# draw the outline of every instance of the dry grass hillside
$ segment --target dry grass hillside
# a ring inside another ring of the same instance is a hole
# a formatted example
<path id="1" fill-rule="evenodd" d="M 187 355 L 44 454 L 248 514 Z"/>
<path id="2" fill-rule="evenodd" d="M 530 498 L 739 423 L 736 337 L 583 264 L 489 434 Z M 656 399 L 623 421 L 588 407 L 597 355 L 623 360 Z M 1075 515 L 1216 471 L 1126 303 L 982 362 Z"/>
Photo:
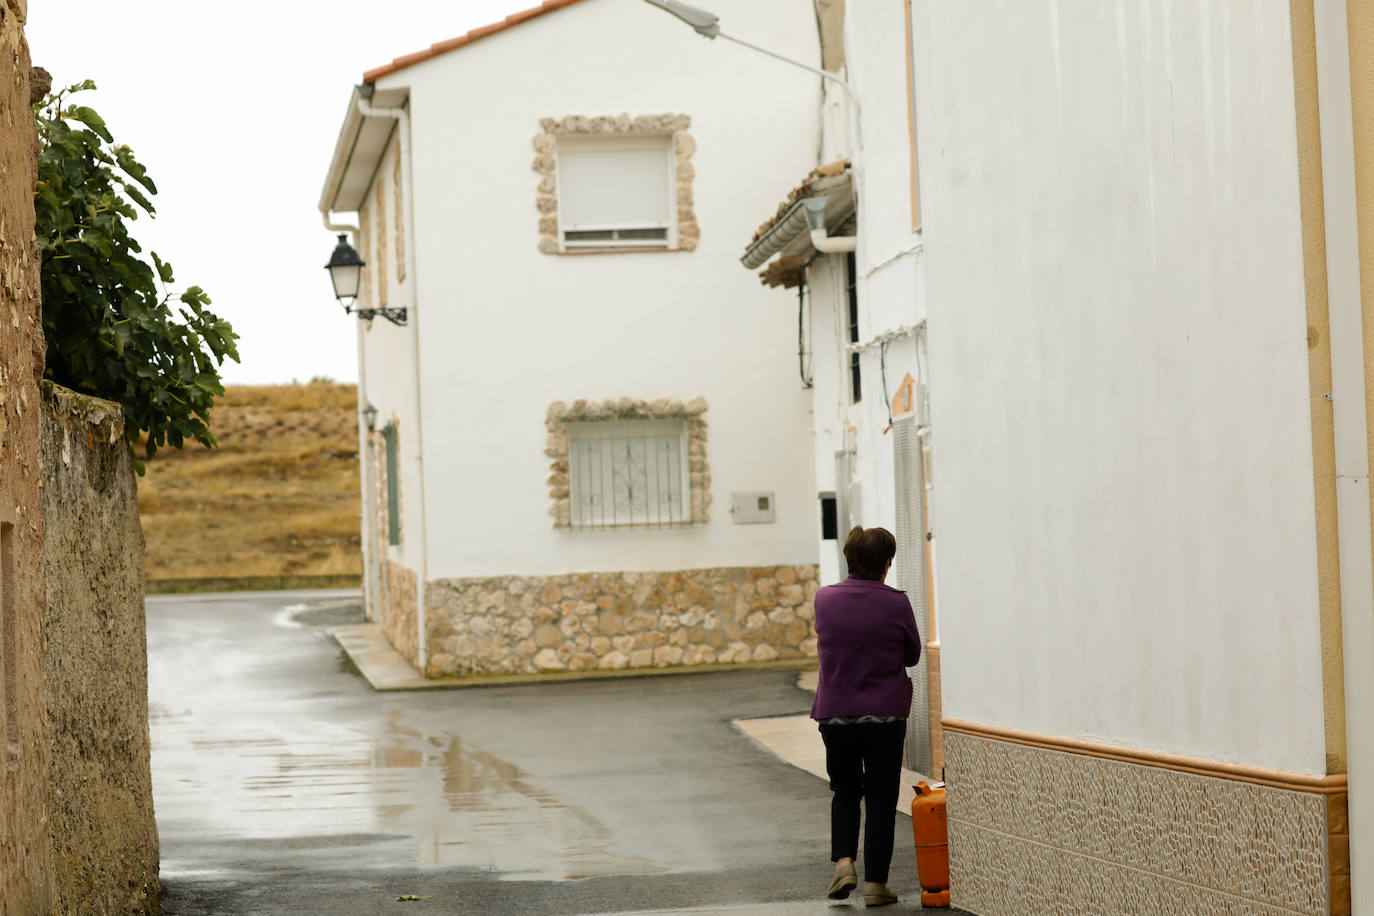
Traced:
<path id="1" fill-rule="evenodd" d="M 149 580 L 334 575 L 361 574 L 359 519 L 360 507 L 355 386 L 316 381 L 304 384 L 230 387 L 211 413 L 211 426 L 220 446 L 213 451 L 191 442 L 182 450 L 159 450 L 139 484 L 139 505 L 147 546 L 147 571 Z"/>

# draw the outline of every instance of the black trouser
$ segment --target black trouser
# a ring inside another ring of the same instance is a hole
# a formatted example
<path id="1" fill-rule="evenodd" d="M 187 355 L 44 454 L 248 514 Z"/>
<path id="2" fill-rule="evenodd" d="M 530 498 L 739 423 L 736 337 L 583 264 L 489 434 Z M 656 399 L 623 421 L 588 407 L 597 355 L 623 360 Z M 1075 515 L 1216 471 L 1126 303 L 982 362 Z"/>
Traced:
<path id="1" fill-rule="evenodd" d="M 892 855 L 895 817 L 906 728 L 906 720 L 887 723 L 819 725 L 826 749 L 826 762 L 832 793 L 831 818 L 832 862 L 844 857 L 857 858 L 860 820 L 860 800 L 864 798 L 867 815 L 864 832 L 864 875 L 866 881 L 886 883 Z"/>

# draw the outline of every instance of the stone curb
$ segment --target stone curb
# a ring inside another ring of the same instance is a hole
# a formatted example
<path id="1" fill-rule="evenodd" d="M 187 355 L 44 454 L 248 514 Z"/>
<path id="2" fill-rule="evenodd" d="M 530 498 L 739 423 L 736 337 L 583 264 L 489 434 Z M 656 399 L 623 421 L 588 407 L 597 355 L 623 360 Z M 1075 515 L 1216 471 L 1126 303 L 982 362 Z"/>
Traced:
<path id="1" fill-rule="evenodd" d="M 785 670 L 806 671 L 816 667 L 816 659 L 809 658 L 653 668 L 595 669 L 585 671 L 490 675 L 428 679 L 423 677 L 387 640 L 377 623 L 365 623 L 331 628 L 327 632 L 333 637 L 375 691 L 479 688 L 577 681 L 613 680 L 628 678 L 694 675 L 733 671 Z"/>

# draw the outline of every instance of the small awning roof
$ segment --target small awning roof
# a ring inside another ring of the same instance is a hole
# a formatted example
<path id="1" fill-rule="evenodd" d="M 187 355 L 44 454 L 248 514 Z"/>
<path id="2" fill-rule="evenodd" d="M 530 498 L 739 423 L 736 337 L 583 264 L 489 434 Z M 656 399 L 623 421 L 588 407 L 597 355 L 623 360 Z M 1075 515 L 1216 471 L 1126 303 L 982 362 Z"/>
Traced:
<path id="1" fill-rule="evenodd" d="M 808 261 L 817 253 L 811 243 L 808 223 L 802 202 L 809 197 L 827 197 L 826 224 L 832 233 L 851 219 L 856 211 L 849 159 L 843 159 L 816 168 L 782 200 L 774 216 L 759 227 L 741 259 L 741 263 L 748 269 L 756 269 L 778 254 L 784 259 Z M 761 274 L 768 283 L 768 270 Z"/>
<path id="2" fill-rule="evenodd" d="M 397 123 L 393 118 L 364 118 L 358 111 L 357 102 L 370 87 L 355 87 L 351 94 L 318 204 L 321 211 L 351 212 L 360 208 Z M 409 93 L 407 88 L 387 90 L 378 89 L 371 93 L 370 103 L 378 108 L 399 107 L 406 103 Z"/>

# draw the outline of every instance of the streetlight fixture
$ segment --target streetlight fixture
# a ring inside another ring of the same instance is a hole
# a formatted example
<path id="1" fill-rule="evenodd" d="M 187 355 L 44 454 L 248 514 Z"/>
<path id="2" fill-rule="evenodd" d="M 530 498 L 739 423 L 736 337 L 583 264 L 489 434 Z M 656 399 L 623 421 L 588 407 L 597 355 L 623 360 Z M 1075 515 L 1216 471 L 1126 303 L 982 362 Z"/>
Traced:
<path id="1" fill-rule="evenodd" d="M 365 264 L 356 251 L 349 243 L 346 234 L 339 234 L 337 244 L 326 266 L 331 278 L 336 299 L 343 303 L 345 299 L 350 301 L 344 305 L 347 310 L 359 294 L 362 268 Z"/>
<path id="2" fill-rule="evenodd" d="M 361 410 L 361 414 L 367 429 L 375 432 L 378 409 L 370 402 Z"/>
<path id="3" fill-rule="evenodd" d="M 376 317 L 383 317 L 397 325 L 406 325 L 408 311 L 404 308 L 354 308 L 360 290 L 362 269 L 365 265 L 358 253 L 349 243 L 346 234 L 340 234 L 335 248 L 325 268 L 329 271 L 336 299 L 343 306 L 346 313 L 358 315 L 359 319 L 370 320 Z"/>
<path id="4" fill-rule="evenodd" d="M 713 39 L 720 35 L 719 23 L 719 17 L 706 11 L 693 7 L 678 0 L 645 0 L 650 4 L 666 11 L 688 24 L 699 34 L 709 39 Z"/>

